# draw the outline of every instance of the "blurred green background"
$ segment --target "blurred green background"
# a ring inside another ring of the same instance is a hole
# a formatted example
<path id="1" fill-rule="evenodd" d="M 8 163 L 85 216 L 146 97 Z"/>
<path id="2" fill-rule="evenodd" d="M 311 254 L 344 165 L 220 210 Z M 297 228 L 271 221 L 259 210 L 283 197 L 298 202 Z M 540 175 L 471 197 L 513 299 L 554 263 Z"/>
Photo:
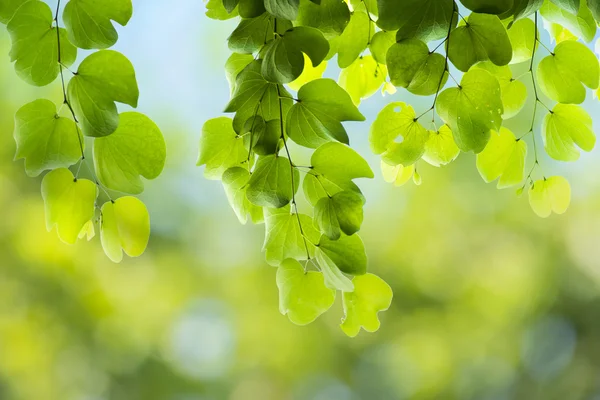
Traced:
<path id="1" fill-rule="evenodd" d="M 483 183 L 476 170 L 473 156 L 464 156 L 443 170 L 419 164 L 424 185 L 395 188 L 382 182 L 377 158 L 369 154 L 367 131 L 377 112 L 390 100 L 410 101 L 420 111 L 428 108 L 432 99 L 412 99 L 403 91 L 385 98 L 377 95 L 360 106 L 369 122 L 348 124 L 353 144 L 376 170 L 376 180 L 360 183 L 368 198 L 362 234 L 369 255 L 371 271 L 388 281 L 396 293 L 390 310 L 381 314 L 382 326 L 376 334 L 361 333 L 357 339 L 348 339 L 338 327 L 342 314 L 340 298 L 329 312 L 308 327 L 296 327 L 278 312 L 275 270 L 265 264 L 260 250 L 264 226 L 239 226 L 219 183 L 203 179 L 202 169 L 194 167 L 200 130 L 205 120 L 220 115 L 229 93 L 222 66 L 228 56 L 226 39 L 235 22 L 209 21 L 199 0 L 180 0 L 175 3 L 153 0 L 136 0 L 133 21 L 123 30 L 116 48 L 135 64 L 141 93 L 140 108 L 156 121 L 166 136 L 169 151 L 166 169 L 158 180 L 148 183 L 144 198 L 152 217 L 153 233 L 146 255 L 114 265 L 104 255 L 97 239 L 68 247 L 45 229 L 39 179 L 27 179 L 21 161 L 14 162 L 13 115 L 20 106 L 42 96 L 61 103 L 60 87 L 31 88 L 17 78 L 7 56 L 10 42 L 4 28 L 0 33 L 0 118 L 0 400 L 246 400 L 297 399 L 301 400 L 416 399 L 600 399 L 600 208 L 599 151 L 585 155 L 578 163 L 567 165 L 541 159 L 545 175 L 564 174 L 573 186 L 573 202 L 567 214 L 539 220 L 530 209 L 525 198 Z M 509 124 L 516 132 L 531 119 L 531 108 Z M 598 100 L 590 98 L 586 106 L 598 123 Z"/>

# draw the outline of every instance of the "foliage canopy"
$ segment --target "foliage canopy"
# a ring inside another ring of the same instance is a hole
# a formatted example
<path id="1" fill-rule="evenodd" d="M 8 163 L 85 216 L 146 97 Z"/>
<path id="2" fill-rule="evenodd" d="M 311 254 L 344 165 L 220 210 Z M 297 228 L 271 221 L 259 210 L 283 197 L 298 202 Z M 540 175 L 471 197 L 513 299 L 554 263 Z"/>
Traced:
<path id="1" fill-rule="evenodd" d="M 432 97 L 431 107 L 421 111 L 401 100 L 386 105 L 371 126 L 369 137 L 372 151 L 381 157 L 381 169 L 385 180 L 400 186 L 411 180 L 420 185 L 419 162 L 443 168 L 464 153 L 476 153 L 476 167 L 486 182 L 498 181 L 498 189 L 517 188 L 517 194 L 527 190 L 532 210 L 542 217 L 565 212 L 570 202 L 570 183 L 562 176 L 546 176 L 539 160 L 542 151 L 556 161 L 573 162 L 596 146 L 591 118 L 581 106 L 589 94 L 600 87 L 600 63 L 587 45 L 595 36 L 600 15 L 599 0 L 208 0 L 206 16 L 217 20 L 240 19 L 227 41 L 232 53 L 224 67 L 232 95 L 223 112 L 232 114 L 207 121 L 202 129 L 198 162 L 208 179 L 221 180 L 232 208 L 241 222 L 265 223 L 264 251 L 268 263 L 276 267 L 281 312 L 296 324 L 309 324 L 333 305 L 336 294 L 340 290 L 345 314 L 340 328 L 350 336 L 379 329 L 378 313 L 390 307 L 393 292 L 382 279 L 368 272 L 366 251 L 359 235 L 366 198 L 357 183 L 375 176 L 368 164 L 352 147 L 344 122 L 366 120 L 357 106 L 378 91 L 390 94 L 403 89 L 414 95 Z M 135 112 L 119 113 L 117 103 L 136 107 L 139 95 L 134 68 L 124 55 L 109 49 L 119 39 L 113 23 L 126 25 L 133 13 L 131 0 L 69 0 L 61 13 L 60 0 L 55 13 L 41 0 L 9 0 L 0 4 L 0 22 L 5 23 L 13 42 L 10 56 L 18 76 L 32 85 L 45 86 L 60 77 L 64 95 L 59 110 L 51 100 L 40 99 L 21 107 L 16 116 L 17 158 L 24 158 L 27 175 L 36 176 L 49 169 L 42 183 L 49 231 L 55 228 L 63 241 L 74 244 L 78 237 L 92 237 L 96 223 L 105 252 L 114 261 L 143 253 L 150 233 L 148 212 L 139 199 L 121 194 L 141 194 L 144 186 L 141 178 L 154 179 L 161 173 L 167 153 L 160 129 L 144 115 Z M 507 128 L 505 122 L 526 111 L 531 112 L 530 129 L 518 132 Z M 322 76 L 334 56 L 341 71 L 337 82 Z M 313 153 L 307 166 L 294 161 L 298 147 Z M 97 50 L 81 61 L 74 73 L 69 68 L 77 61 L 77 48 Z M 542 43 L 540 32 L 542 21 L 549 30 L 553 43 Z M 92 143 L 93 166 L 87 164 L 85 147 Z M 91 180 L 78 177 L 83 164 L 90 170 Z"/>

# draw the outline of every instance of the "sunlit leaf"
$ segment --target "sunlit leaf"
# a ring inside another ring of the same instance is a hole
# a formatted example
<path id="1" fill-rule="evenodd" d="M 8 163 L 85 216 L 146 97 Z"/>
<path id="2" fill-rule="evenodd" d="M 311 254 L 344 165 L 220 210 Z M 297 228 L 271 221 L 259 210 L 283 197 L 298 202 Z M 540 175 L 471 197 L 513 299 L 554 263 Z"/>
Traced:
<path id="1" fill-rule="evenodd" d="M 316 224 L 327 237 L 333 240 L 338 240 L 341 236 L 342 232 L 347 235 L 352 235 L 360 230 L 363 219 L 363 198 L 358 194 L 352 191 L 341 191 L 329 197 L 322 197 L 315 206 L 314 217 Z"/>
<path id="2" fill-rule="evenodd" d="M 68 169 L 60 168 L 49 172 L 42 181 L 42 195 L 45 204 L 46 224 L 47 230 L 50 231 L 56 228 L 59 237 L 64 243 L 74 244 L 83 228 L 94 216 L 95 203 L 98 193 L 97 187 L 92 181 L 85 179 L 76 179 Z"/>
<path id="3" fill-rule="evenodd" d="M 401 164 L 405 166 L 409 166 L 413 164 L 421 158 L 425 151 L 425 144 L 429 140 L 430 132 L 423 127 L 416 119 L 416 115 L 412 107 L 402 102 L 389 103 L 378 115 L 377 118 L 371 127 L 369 138 L 373 152 L 377 154 L 382 154 L 382 159 L 391 165 L 396 165 Z M 393 141 L 398 137 L 402 138 L 401 142 Z"/>
<path id="4" fill-rule="evenodd" d="M 438 167 L 449 164 L 457 158 L 460 152 L 460 150 L 455 143 L 451 129 L 446 125 L 444 125 L 435 132 L 430 132 L 429 139 L 425 144 L 425 152 L 422 158 L 428 163 L 434 166 Z"/>
<path id="5" fill-rule="evenodd" d="M 36 86 L 44 86 L 54 81 L 59 73 L 58 35 L 56 29 L 53 25 L 53 16 L 50 7 L 42 1 L 34 0 L 27 2 L 17 9 L 7 26 L 12 42 L 12 46 L 9 54 L 18 76 L 26 82 Z M 68 67 L 75 62 L 77 55 L 77 49 L 69 42 L 65 29 L 59 29 L 60 41 L 60 59 L 62 64 Z"/>
<path id="6" fill-rule="evenodd" d="M 71 80 L 68 87 L 68 96 L 81 126 L 84 136 L 100 137 L 110 135 L 117 129 L 119 122 L 119 116 L 115 102 L 127 104 L 133 107 L 137 107 L 139 93 L 134 70 L 132 65 L 128 59 L 120 53 L 110 50 L 104 50 L 93 53 L 85 58 L 79 66 L 77 73 Z"/>
<path id="7" fill-rule="evenodd" d="M 565 213 L 569 206 L 571 198 L 571 191 L 569 183 L 563 176 L 554 176 L 539 180 L 533 183 L 529 190 L 529 202 L 534 212 L 539 216 L 543 218 L 550 216 L 552 212 L 559 214 Z"/>
<path id="8" fill-rule="evenodd" d="M 56 106 L 48 100 L 39 99 L 24 106 L 18 110 L 15 116 L 15 128 L 14 135 L 17 146 L 16 159 L 25 158 L 25 170 L 29 176 L 37 176 L 44 170 L 66 167 L 74 164 L 82 158 L 83 139 L 74 122 L 70 119 L 57 116 Z"/>
<path id="9" fill-rule="evenodd" d="M 200 141 L 200 149 L 197 164 L 199 166 L 205 165 L 204 176 L 209 179 L 220 179 L 224 171 L 231 167 L 240 166 L 247 158 L 248 152 L 244 146 L 242 138 L 237 136 L 232 126 L 232 119 L 225 117 L 221 117 L 209 120 L 203 125 Z"/>
<path id="10" fill-rule="evenodd" d="M 592 89 L 597 89 L 600 84 L 600 65 L 597 58 L 591 50 L 584 45 L 575 41 L 568 40 L 558 44 L 552 54 L 543 59 L 538 66 L 537 74 L 539 79 L 539 83 L 541 88 L 547 96 L 561 103 L 581 104 L 586 99 L 586 90 L 584 85 Z"/>
<path id="11" fill-rule="evenodd" d="M 393 166 L 388 164 L 382 160 L 381 163 L 381 169 L 383 177 L 386 182 L 391 183 L 398 187 L 402 186 L 408 182 L 413 176 L 415 171 L 415 167 L 414 164 L 406 167 L 400 164 Z"/>
<path id="12" fill-rule="evenodd" d="M 505 27 L 497 16 L 493 15 L 472 13 L 468 18 L 466 23 L 453 30 L 448 41 L 448 54 L 451 61 L 459 70 L 464 72 L 468 71 L 470 67 L 480 61 L 490 60 L 497 65 L 506 65 L 512 60 L 512 46 Z"/>
<path id="13" fill-rule="evenodd" d="M 482 152 L 477 155 L 477 167 L 483 179 L 489 183 L 499 178 L 497 187 L 500 189 L 511 187 L 519 184 L 523 181 L 524 177 L 525 162 L 527 154 L 527 143 L 523 140 L 518 140 L 511 131 L 503 127 L 499 132 L 492 132 L 491 138 L 486 147 Z"/>
<path id="14" fill-rule="evenodd" d="M 592 151 L 595 146 L 596 138 L 593 129 L 593 121 L 589 114 L 582 108 L 578 106 L 565 104 L 557 104 L 552 111 L 544 119 L 542 130 L 545 147 L 547 154 L 556 160 L 565 161 L 576 161 L 581 156 L 578 147 L 587 152 Z"/>
<path id="15" fill-rule="evenodd" d="M 393 295 L 391 288 L 387 283 L 377 276 L 372 274 L 366 274 L 364 275 L 355 277 L 352 281 L 354 285 L 354 292 L 343 292 L 343 303 L 345 316 L 342 322 L 341 327 L 345 334 L 351 337 L 355 337 L 359 333 L 361 328 L 368 332 L 374 332 L 378 330 L 380 326 L 380 322 L 378 318 L 378 312 L 387 310 L 390 307 Z"/>
<path id="16" fill-rule="evenodd" d="M 94 166 L 99 181 L 107 188 L 125 193 L 138 194 L 142 192 L 144 187 L 141 177 L 151 180 L 157 178 L 162 171 L 166 158 L 166 146 L 162 133 L 153 121 L 144 115 L 136 112 L 121 113 L 118 129 L 112 134 L 105 137 L 97 138 L 94 142 Z"/>
<path id="17" fill-rule="evenodd" d="M 101 211 L 101 226 L 100 231 L 102 246 L 107 256 L 114 262 L 119 263 L 123 257 L 123 252 L 131 257 L 137 257 L 143 254 L 146 248 L 150 234 L 150 220 L 148 212 L 143 202 L 136 198 L 131 196 L 126 196 L 118 199 L 113 202 L 108 202 L 103 205 Z"/>
<path id="18" fill-rule="evenodd" d="M 413 94 L 428 96 L 434 94 L 445 85 L 448 78 L 448 74 L 446 70 L 446 61 L 445 57 L 438 53 L 431 53 L 425 43 L 416 39 L 409 39 L 400 41 L 389 48 L 386 58 L 388 68 L 391 82 L 396 86 L 403 87 Z"/>
<path id="19" fill-rule="evenodd" d="M 63 15 L 63 19 L 69 33 L 69 38 L 73 44 L 84 49 L 104 49 L 110 47 L 115 44 L 118 38 L 118 34 L 113 25 L 112 20 L 123 26 L 127 24 L 132 15 L 133 11 L 131 0 L 70 0 L 65 7 Z"/>
<path id="20" fill-rule="evenodd" d="M 304 67 L 300 76 L 293 81 L 288 84 L 291 89 L 297 91 L 304 85 L 309 82 L 322 78 L 327 66 L 327 62 L 325 60 L 315 67 L 309 57 L 304 53 Z"/>
<path id="21" fill-rule="evenodd" d="M 335 140 L 348 144 L 348 137 L 345 129 L 341 123 L 343 121 L 363 121 L 364 117 L 358 110 L 347 93 L 334 81 L 330 79 L 316 79 L 301 87 L 298 93 L 298 102 L 292 106 L 287 117 L 287 133 L 292 140 L 305 147 L 316 148 L 325 143 Z"/>
<path id="22" fill-rule="evenodd" d="M 346 276 L 345 276 L 332 259 L 319 248 L 317 248 L 315 252 L 315 257 L 318 262 L 324 277 L 324 283 L 326 287 L 330 289 L 351 292 L 354 288 L 352 281 Z"/>
<path id="23" fill-rule="evenodd" d="M 451 129 L 456 143 L 461 150 L 466 152 L 471 151 L 478 153 L 484 149 L 490 137 L 490 130 L 499 130 L 502 123 L 502 115 L 504 111 L 501 95 L 501 89 L 497 79 L 488 72 L 482 69 L 474 69 L 463 75 L 460 87 L 447 89 L 440 94 L 436 105 L 438 114 Z"/>
<path id="24" fill-rule="evenodd" d="M 384 82 L 387 74 L 387 68 L 383 65 L 378 64 L 371 55 L 357 58 L 349 67 L 342 70 L 339 77 L 339 85 L 348 92 L 353 102 L 357 106 L 360 104 L 361 100 L 370 97 L 377 92 Z"/>
<path id="25" fill-rule="evenodd" d="M 378 0 L 378 4 L 380 16 L 377 21 L 377 25 L 384 30 L 398 30 L 398 40 L 415 38 L 427 42 L 444 38 L 449 31 L 455 9 L 454 0 Z M 454 18 L 454 23 L 456 23 L 456 18 Z"/>
<path id="26" fill-rule="evenodd" d="M 298 261 L 291 259 L 286 259 L 279 267 L 277 271 L 277 284 L 279 291 L 279 307 L 280 311 L 283 315 L 287 315 L 292 322 L 298 325 L 305 325 L 312 322 L 331 307 L 335 300 L 335 291 L 326 287 L 324 283 L 324 277 L 322 273 L 314 271 L 305 272 Z"/>
<path id="27" fill-rule="evenodd" d="M 247 198 L 251 203 L 261 207 L 267 207 L 280 208 L 290 203 L 299 186 L 300 180 L 299 172 L 296 168 L 292 168 L 289 159 L 275 155 L 271 155 L 259 158 L 255 169 L 250 178 L 246 192 Z"/>
<path id="28" fill-rule="evenodd" d="M 283 207 L 278 209 L 268 208 L 264 208 L 265 230 L 265 239 L 263 247 L 267 263 L 274 266 L 278 266 L 283 261 L 289 258 L 300 260 L 304 260 L 308 259 L 308 254 L 312 258 L 315 252 L 315 246 L 318 242 L 321 234 L 315 229 L 313 219 L 305 214 L 290 213 L 290 207 Z"/>

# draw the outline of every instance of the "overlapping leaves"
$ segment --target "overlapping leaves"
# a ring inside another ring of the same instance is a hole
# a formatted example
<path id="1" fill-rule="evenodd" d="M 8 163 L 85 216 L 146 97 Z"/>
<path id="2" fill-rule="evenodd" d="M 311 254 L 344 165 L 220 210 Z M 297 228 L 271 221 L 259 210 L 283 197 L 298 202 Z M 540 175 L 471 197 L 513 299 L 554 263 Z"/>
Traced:
<path id="1" fill-rule="evenodd" d="M 117 263 L 122 260 L 122 252 L 135 257 L 144 253 L 150 230 L 149 216 L 145 206 L 140 200 L 130 196 L 113 199 L 115 192 L 138 194 L 144 190 L 141 178 L 154 179 L 159 175 L 165 163 L 166 149 L 162 133 L 152 121 L 142 114 L 131 112 L 119 114 L 116 103 L 122 103 L 136 108 L 139 94 L 133 67 L 124 55 L 111 50 L 93 52 L 80 62 L 75 73 L 69 69 L 77 60 L 77 49 L 106 49 L 115 44 L 118 38 L 113 22 L 126 26 L 133 13 L 131 0 L 73 0 L 58 2 L 55 14 L 45 2 L 37 0 L 5 0 L 0 5 L 0 22 L 7 24 L 12 42 L 10 56 L 18 76 L 31 85 L 43 86 L 53 82 L 60 76 L 62 91 L 59 108 L 52 100 L 38 99 L 25 105 L 16 113 L 14 136 L 17 143 L 16 159 L 24 159 L 27 175 L 36 176 L 47 170 L 51 170 L 43 177 L 42 188 L 48 230 L 55 230 L 62 241 L 71 244 L 84 237 L 89 240 L 96 235 L 95 223 L 99 226 L 102 245 L 108 257 Z M 86 157 L 86 137 L 93 141 L 93 167 Z M 78 176 L 82 170 L 89 170 L 92 179 L 83 179 Z"/>

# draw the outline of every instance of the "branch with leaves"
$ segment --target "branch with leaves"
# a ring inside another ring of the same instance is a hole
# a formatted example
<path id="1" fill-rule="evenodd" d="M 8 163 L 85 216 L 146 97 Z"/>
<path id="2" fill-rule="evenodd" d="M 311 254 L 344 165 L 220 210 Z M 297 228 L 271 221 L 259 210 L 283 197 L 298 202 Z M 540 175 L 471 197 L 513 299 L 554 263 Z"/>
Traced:
<path id="1" fill-rule="evenodd" d="M 464 152 L 477 153 L 477 167 L 485 182 L 498 181 L 499 189 L 520 186 L 519 193 L 528 187 L 531 206 L 539 216 L 565 212 L 570 200 L 570 186 L 563 177 L 533 177 L 541 173 L 537 121 L 538 104 L 548 110 L 541 129 L 545 152 L 558 161 L 573 161 L 579 157 L 578 147 L 589 152 L 596 144 L 589 115 L 579 105 L 586 97 L 585 87 L 598 90 L 600 74 L 598 59 L 579 38 L 588 43 L 594 37 L 600 14 L 600 1 L 556 0 L 493 1 L 489 0 L 329 0 L 208 0 L 207 16 L 219 20 L 242 17 L 227 42 L 232 53 L 225 66 L 233 97 L 224 112 L 235 113 L 232 119 L 223 117 L 208 121 L 201 136 L 199 165 L 204 165 L 207 178 L 222 179 L 230 202 L 241 222 L 265 222 L 266 236 L 264 249 L 269 263 L 278 267 L 277 280 L 280 291 L 280 310 L 298 324 L 308 323 L 332 306 L 335 291 L 343 292 L 345 315 L 341 328 L 350 335 L 378 328 L 377 312 L 390 306 L 390 288 L 373 275 L 367 274 L 365 250 L 357 234 L 362 222 L 364 198 L 353 179 L 373 176 L 365 161 L 349 147 L 350 140 L 341 122 L 364 120 L 356 106 L 379 90 L 392 94 L 401 88 L 417 96 L 433 96 L 432 107 L 419 113 L 407 102 L 395 101 L 387 105 L 372 124 L 369 136 L 372 151 L 381 157 L 383 178 L 400 186 L 412 178 L 417 185 L 422 182 L 416 166 L 421 160 L 437 167 L 448 165 Z M 530 131 L 517 137 L 503 123 L 521 114 L 530 97 L 534 103 Z M 299 169 L 292 161 L 293 145 L 314 150 L 310 165 Z M 540 40 L 540 15 L 559 44 L 552 50 Z M 341 71 L 338 83 L 321 77 L 334 56 Z M 303 194 L 313 214 L 298 214 L 297 194 L 301 177 Z M 259 124 L 248 122 L 259 98 L 262 102 Z M 534 146 L 533 165 L 526 176 L 528 139 Z M 550 52 L 536 67 L 537 48 L 541 46 Z M 240 140 L 247 132 L 261 144 Z M 422 125 L 421 119 L 432 112 L 431 124 Z M 531 80 L 533 96 L 529 96 L 526 78 Z M 551 109 L 546 106 L 551 100 L 559 103 Z M 293 99 L 288 89 L 298 93 Z"/>
<path id="2" fill-rule="evenodd" d="M 56 231 L 62 241 L 71 244 L 82 238 L 93 239 L 98 225 L 103 250 L 112 261 L 120 262 L 124 253 L 130 256 L 139 256 L 145 251 L 150 233 L 149 215 L 145 205 L 138 198 L 122 194 L 140 194 L 144 187 L 141 177 L 154 180 L 162 171 L 166 155 L 166 146 L 160 129 L 145 115 L 135 112 L 118 113 L 117 102 L 136 107 L 139 94 L 133 66 L 123 54 L 107 49 L 116 43 L 118 36 L 112 21 L 126 26 L 133 13 L 131 0 L 119 0 L 108 2 L 83 0 L 57 1 L 54 14 L 48 4 L 39 0 L 6 0 L 0 7 L 0 22 L 5 23 L 12 40 L 10 56 L 18 76 L 33 86 L 51 85 L 59 76 L 62 90 L 61 106 L 58 110 L 51 100 L 39 99 L 25 105 L 16 113 L 14 134 L 17 145 L 16 159 L 24 159 L 27 175 L 36 177 L 47 171 L 42 181 L 42 194 L 45 204 L 47 229 Z M 81 60 L 75 73 L 70 68 L 78 62 L 78 49 L 99 49 Z M 85 153 L 85 145 L 93 142 L 92 167 Z M 89 179 L 80 177 L 82 164 L 86 166 Z M 70 72 L 70 80 L 65 79 L 65 70 Z M 61 116 L 65 107 L 69 116 Z M 59 27 L 62 21 L 67 28 Z"/>

